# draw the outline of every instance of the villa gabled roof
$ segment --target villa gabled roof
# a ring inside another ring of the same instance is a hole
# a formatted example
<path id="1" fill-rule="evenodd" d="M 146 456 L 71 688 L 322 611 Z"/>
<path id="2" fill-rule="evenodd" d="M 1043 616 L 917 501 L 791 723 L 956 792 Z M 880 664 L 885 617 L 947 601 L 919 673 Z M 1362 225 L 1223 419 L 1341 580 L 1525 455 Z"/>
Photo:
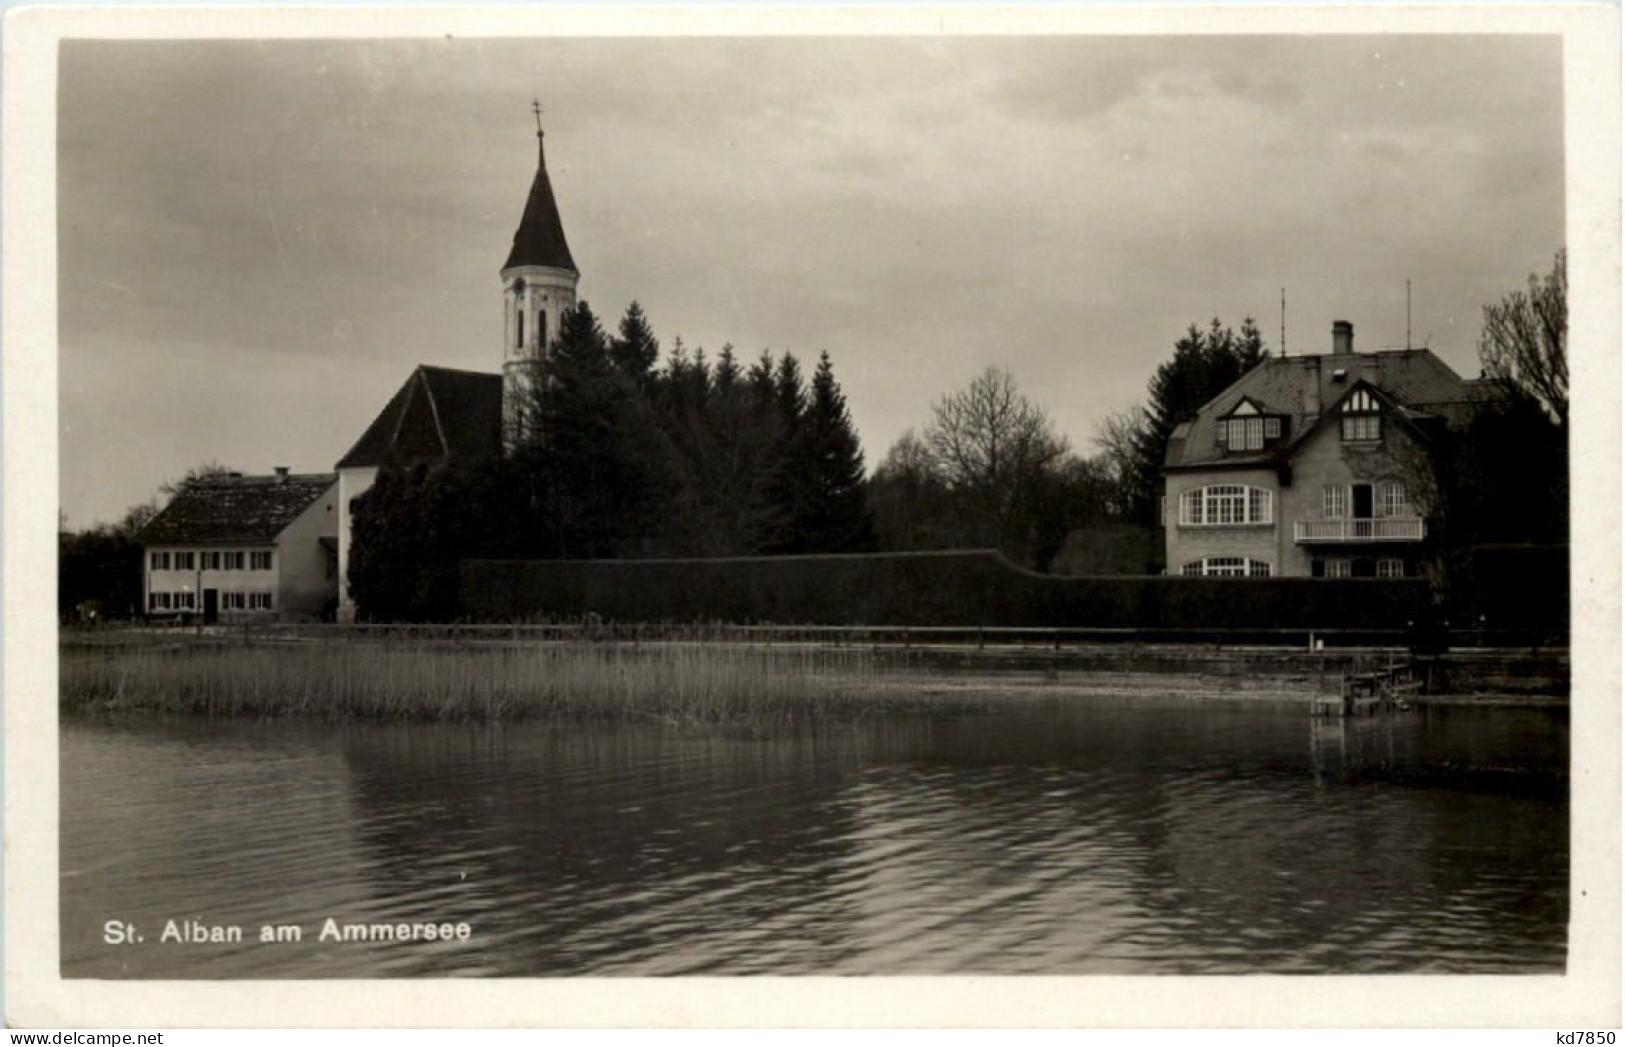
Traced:
<path id="1" fill-rule="evenodd" d="M 1170 439 L 1165 468 L 1179 468 L 1212 465 L 1270 464 L 1291 448 L 1358 383 L 1363 382 L 1380 391 L 1391 406 L 1412 422 L 1436 416 L 1452 427 L 1464 426 L 1485 393 L 1478 382 L 1465 381 L 1428 349 L 1273 358 L 1265 360 L 1203 406 L 1194 417 L 1177 426 Z M 1229 454 L 1217 440 L 1217 420 L 1229 414 L 1245 397 L 1266 413 L 1288 417 L 1291 437 L 1283 444 L 1252 455 Z"/>
<path id="2" fill-rule="evenodd" d="M 453 456 L 473 458 L 501 453 L 502 375 L 419 365 L 345 456 L 338 461 L 336 468 L 381 466 L 387 461 L 409 461 Z"/>
<path id="3" fill-rule="evenodd" d="M 334 473 L 259 476 L 217 476 L 194 480 L 139 532 L 139 542 L 148 546 L 188 543 L 271 543 L 302 513 L 332 488 L 337 478 Z"/>

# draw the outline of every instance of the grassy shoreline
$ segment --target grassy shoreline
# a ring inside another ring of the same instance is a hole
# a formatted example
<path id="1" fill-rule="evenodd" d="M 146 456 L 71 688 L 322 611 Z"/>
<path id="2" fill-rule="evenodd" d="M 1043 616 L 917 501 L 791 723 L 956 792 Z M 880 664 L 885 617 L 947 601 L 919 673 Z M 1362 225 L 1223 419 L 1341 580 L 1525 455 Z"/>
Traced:
<path id="1" fill-rule="evenodd" d="M 1336 687 L 1339 676 L 1285 664 L 1273 671 L 1218 672 L 1209 664 L 1148 659 L 1135 666 L 1014 669 L 998 661 L 945 665 L 936 657 L 899 658 L 896 650 L 812 644 L 751 645 L 715 642 L 629 644 L 580 642 L 500 646 L 375 642 L 284 643 L 148 642 L 99 645 L 65 644 L 62 649 L 60 707 L 65 712 L 129 712 L 234 717 L 465 722 L 543 719 L 641 720 L 681 725 L 819 722 L 948 707 L 981 707 L 1023 696 L 1122 698 L 1155 697 L 1302 700 Z M 1554 705 L 1565 700 L 1527 695 L 1460 695 L 1423 700 L 1491 704 Z"/>
<path id="2" fill-rule="evenodd" d="M 257 646 L 197 645 L 131 647 L 61 659 L 60 705 L 66 711 L 143 711 L 228 716 L 451 721 L 518 720 L 536 718 L 644 719 L 674 723 L 771 722 L 849 715 L 915 703 L 883 686 L 873 656 L 867 651 L 783 648 L 750 650 L 683 646 L 562 646 L 513 649 L 476 649 L 373 644 Z"/>

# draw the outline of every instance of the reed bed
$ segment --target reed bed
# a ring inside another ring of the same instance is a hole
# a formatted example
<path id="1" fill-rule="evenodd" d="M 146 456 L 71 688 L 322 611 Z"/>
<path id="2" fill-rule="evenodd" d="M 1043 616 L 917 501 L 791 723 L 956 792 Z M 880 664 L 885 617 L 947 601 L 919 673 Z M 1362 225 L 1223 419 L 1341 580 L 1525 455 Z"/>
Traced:
<path id="1" fill-rule="evenodd" d="M 181 644 L 165 648 L 131 647 L 94 655 L 64 654 L 61 666 L 61 706 L 67 710 L 132 710 L 234 717 L 470 721 L 558 718 L 651 720 L 679 724 L 781 721 L 848 717 L 919 702 L 906 689 L 886 688 L 872 652 L 853 648 L 700 644 L 571 644 L 513 647 L 458 647 L 360 643 L 262 645 Z"/>

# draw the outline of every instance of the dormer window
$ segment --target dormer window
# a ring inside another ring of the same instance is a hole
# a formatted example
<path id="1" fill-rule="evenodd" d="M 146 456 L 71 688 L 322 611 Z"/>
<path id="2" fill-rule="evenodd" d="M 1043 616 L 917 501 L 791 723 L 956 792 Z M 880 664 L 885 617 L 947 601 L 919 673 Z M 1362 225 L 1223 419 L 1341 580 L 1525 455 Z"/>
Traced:
<path id="1" fill-rule="evenodd" d="M 1341 409 L 1341 428 L 1342 440 L 1346 442 L 1373 442 L 1381 440 L 1381 416 L 1379 403 L 1368 389 L 1358 389 L 1343 402 Z"/>
<path id="2" fill-rule="evenodd" d="M 1245 398 L 1227 415 L 1217 420 L 1217 441 L 1231 452 L 1260 451 L 1269 444 L 1280 439 L 1284 431 L 1283 416 L 1264 413 L 1253 401 Z"/>

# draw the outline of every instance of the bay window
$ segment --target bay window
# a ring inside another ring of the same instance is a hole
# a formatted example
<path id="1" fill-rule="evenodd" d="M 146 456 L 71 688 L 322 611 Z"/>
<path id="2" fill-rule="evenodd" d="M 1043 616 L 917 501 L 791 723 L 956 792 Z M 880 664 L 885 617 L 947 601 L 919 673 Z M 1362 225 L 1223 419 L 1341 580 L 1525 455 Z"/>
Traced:
<path id="1" fill-rule="evenodd" d="M 1273 492 L 1252 485 L 1211 485 L 1183 492 L 1180 498 L 1180 525 L 1194 527 L 1267 525 L 1273 523 Z"/>

